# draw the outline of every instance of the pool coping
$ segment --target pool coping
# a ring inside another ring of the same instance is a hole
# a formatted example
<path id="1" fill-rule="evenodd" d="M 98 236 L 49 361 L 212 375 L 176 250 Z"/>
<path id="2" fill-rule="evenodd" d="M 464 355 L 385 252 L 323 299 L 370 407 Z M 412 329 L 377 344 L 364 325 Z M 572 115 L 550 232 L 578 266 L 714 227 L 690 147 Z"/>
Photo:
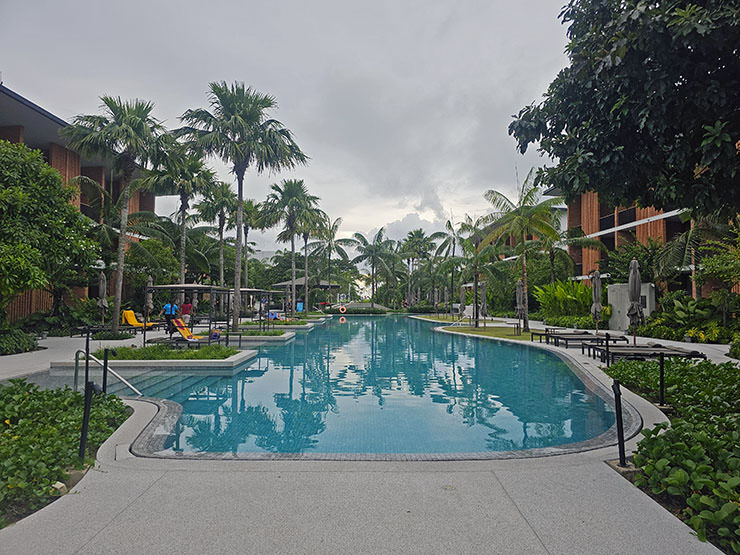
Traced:
<path id="1" fill-rule="evenodd" d="M 122 369 L 154 368 L 159 369 L 195 370 L 224 369 L 233 369 L 258 355 L 258 350 L 246 349 L 224 359 L 169 359 L 149 360 L 145 359 L 135 360 L 110 360 L 110 368 L 115 370 Z M 74 369 L 75 365 L 74 361 L 50 361 L 48 370 L 65 370 Z"/>
<path id="2" fill-rule="evenodd" d="M 614 446 L 617 442 L 616 422 L 604 432 L 588 440 L 549 447 L 509 451 L 438 453 L 337 453 L 211 452 L 206 453 L 173 451 L 166 448 L 182 412 L 182 405 L 168 399 L 142 398 L 156 405 L 158 411 L 130 445 L 130 452 L 137 457 L 176 460 L 241 460 L 254 461 L 277 460 L 350 461 L 457 461 L 523 459 L 539 458 L 578 453 Z M 520 345 L 526 348 L 551 352 L 560 358 L 585 386 L 590 391 L 613 408 L 614 402 L 609 390 L 604 384 L 578 361 L 568 354 L 547 346 L 446 330 L 442 326 L 433 328 L 434 332 L 445 333 L 483 340 L 493 340 Z M 642 415 L 632 404 L 623 399 L 622 403 L 625 442 L 637 435 L 644 425 Z"/>

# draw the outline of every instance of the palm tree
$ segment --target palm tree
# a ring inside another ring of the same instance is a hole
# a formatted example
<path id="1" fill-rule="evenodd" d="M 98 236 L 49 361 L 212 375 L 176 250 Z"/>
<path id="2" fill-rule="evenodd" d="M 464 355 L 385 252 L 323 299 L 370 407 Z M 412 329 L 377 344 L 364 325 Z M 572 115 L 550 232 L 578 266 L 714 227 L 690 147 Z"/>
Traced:
<path id="1" fill-rule="evenodd" d="M 484 198 L 489 201 L 498 212 L 490 217 L 492 224 L 492 229 L 483 240 L 479 248 L 494 242 L 501 243 L 505 242 L 507 238 L 513 238 L 522 266 L 522 275 L 524 287 L 524 331 L 529 331 L 528 307 L 527 258 L 527 252 L 531 249 L 533 236 L 548 237 L 555 241 L 559 240 L 559 233 L 553 225 L 552 208 L 563 200 L 558 197 L 542 201 L 540 190 L 535 184 L 533 177 L 533 170 L 531 170 L 521 186 L 516 203 L 512 202 L 504 195 L 498 191 L 490 190 L 484 194 Z"/>
<path id="2" fill-rule="evenodd" d="M 178 135 L 185 137 L 206 154 L 219 156 L 231 166 L 237 180 L 237 230 L 243 230 L 243 184 L 246 170 L 254 164 L 258 174 L 266 170 L 276 171 L 293 168 L 297 164 L 306 162 L 307 158 L 294 140 L 290 131 L 278 121 L 268 117 L 267 112 L 278 105 L 272 96 L 260 93 L 238 82 L 229 85 L 225 81 L 210 83 L 209 100 L 211 110 L 201 109 L 191 109 L 186 111 L 180 119 L 188 125 L 178 130 Z M 238 328 L 240 312 L 240 295 L 235 295 L 233 325 L 235 332 Z M 241 233 L 237 232 L 236 261 L 242 261 Z M 236 263 L 234 277 L 235 288 L 241 281 L 241 263 Z"/>
<path id="3" fill-rule="evenodd" d="M 318 240 L 308 245 L 311 254 L 315 254 L 321 256 L 326 256 L 327 260 L 327 278 L 329 286 L 328 290 L 330 295 L 332 278 L 331 263 L 332 254 L 336 253 L 342 260 L 347 260 L 348 256 L 344 248 L 354 244 L 352 239 L 341 239 L 337 237 L 339 229 L 342 223 L 342 218 L 337 218 L 332 222 L 327 216 L 323 221 L 318 234 Z"/>
<path id="4" fill-rule="evenodd" d="M 420 228 L 408 232 L 406 239 L 404 240 L 403 257 L 409 260 L 409 293 L 414 272 L 418 271 L 422 260 L 427 260 L 436 247 L 435 241 L 444 238 L 444 233 L 440 232 L 436 232 L 428 235 Z M 421 290 L 417 289 L 416 302 L 421 302 Z M 418 285 L 422 280 L 417 276 L 416 281 Z"/>
<path id="5" fill-rule="evenodd" d="M 180 201 L 178 217 L 180 227 L 179 250 L 179 284 L 185 284 L 187 230 L 187 212 L 193 197 L 206 193 L 215 183 L 215 173 L 206 166 L 200 156 L 191 152 L 187 152 L 184 146 L 177 143 L 172 139 L 162 152 L 159 168 L 150 172 L 142 179 L 141 186 L 158 196 L 177 195 Z"/>
<path id="6" fill-rule="evenodd" d="M 359 254 L 351 261 L 356 264 L 366 262 L 370 264 L 371 270 L 371 307 L 374 307 L 376 284 L 376 269 L 381 268 L 386 271 L 390 271 L 386 262 L 390 253 L 390 240 L 384 238 L 384 228 L 381 228 L 373 237 L 371 242 L 359 232 L 353 235 L 353 245 Z"/>
<path id="7" fill-rule="evenodd" d="M 79 115 L 74 118 L 73 124 L 60 130 L 60 134 L 68 139 L 69 147 L 88 157 L 101 157 L 113 160 L 114 169 L 120 173 L 120 212 L 116 277 L 115 281 L 112 331 L 117 334 L 121 317 L 121 301 L 123 286 L 123 268 L 127 242 L 128 211 L 132 180 L 138 167 L 146 165 L 153 156 L 158 144 L 158 138 L 164 131 L 164 127 L 152 116 L 153 106 L 151 102 L 140 100 L 124 101 L 119 97 L 101 96 L 103 115 Z"/>
<path id="8" fill-rule="evenodd" d="M 461 243 L 462 239 L 460 232 L 459 224 L 455 224 L 453 217 L 451 213 L 450 218 L 446 221 L 442 239 L 436 251 L 437 256 L 442 255 L 446 257 L 455 257 L 456 253 L 456 247 Z M 455 265 L 451 265 L 450 270 L 450 297 L 451 299 L 454 291 L 454 281 Z M 452 315 L 452 302 L 449 302 L 449 311 L 451 317 Z"/>
<path id="9" fill-rule="evenodd" d="M 318 236 L 323 222 L 327 219 L 327 215 L 321 210 L 317 208 L 308 208 L 303 210 L 299 219 L 299 232 L 303 239 L 304 245 L 304 303 L 306 314 L 309 310 L 310 305 L 309 298 L 309 284 L 308 261 L 309 256 L 308 249 L 308 242 L 309 238 Z"/>
<path id="10" fill-rule="evenodd" d="M 249 257 L 249 244 L 248 240 L 249 230 L 259 230 L 264 229 L 264 224 L 262 216 L 262 209 L 261 204 L 257 203 L 252 199 L 246 199 L 243 203 L 243 222 L 244 244 L 244 288 L 249 287 L 248 261 Z"/>
<path id="11" fill-rule="evenodd" d="M 196 205 L 196 209 L 201 220 L 208 222 L 216 222 L 218 230 L 219 252 L 219 286 L 224 287 L 224 231 L 227 229 L 228 215 L 232 212 L 236 210 L 237 202 L 237 197 L 228 184 L 220 181 L 215 183 L 204 193 L 204 199 Z"/>
<path id="12" fill-rule="evenodd" d="M 266 226 L 270 227 L 279 223 L 283 222 L 283 229 L 278 236 L 278 241 L 291 243 L 291 278 L 292 292 L 291 315 L 295 316 L 296 293 L 295 238 L 300 229 L 301 222 L 305 221 L 306 213 L 316 208 L 319 198 L 310 194 L 302 180 L 291 179 L 282 181 L 282 185 L 272 184 L 272 191 L 265 200 L 263 212 Z"/>
<path id="13" fill-rule="evenodd" d="M 567 249 L 570 246 L 586 248 L 604 252 L 608 250 L 604 243 L 598 239 L 585 237 L 580 229 L 561 230 L 559 220 L 553 219 L 553 226 L 558 233 L 558 237 L 546 236 L 538 237 L 532 244 L 533 249 L 543 251 L 548 257 L 551 283 L 556 283 L 555 268 L 556 261 L 559 257 L 572 270 L 574 263 Z"/>

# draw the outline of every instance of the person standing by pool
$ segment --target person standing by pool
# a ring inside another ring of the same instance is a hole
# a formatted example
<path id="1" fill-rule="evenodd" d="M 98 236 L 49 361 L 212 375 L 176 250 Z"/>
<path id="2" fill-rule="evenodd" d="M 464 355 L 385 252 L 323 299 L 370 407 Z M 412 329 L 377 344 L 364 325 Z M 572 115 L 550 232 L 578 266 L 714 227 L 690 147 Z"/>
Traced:
<path id="1" fill-rule="evenodd" d="M 167 330 L 171 337 L 173 334 L 175 328 L 174 327 L 172 321 L 177 315 L 179 311 L 178 305 L 171 298 L 170 302 L 166 303 L 163 308 L 159 314 L 160 319 L 163 314 L 167 323 Z"/>
<path id="2" fill-rule="evenodd" d="M 180 308 L 180 312 L 183 320 L 186 326 L 190 328 L 191 315 L 192 311 L 192 307 L 191 300 L 187 297 L 186 297 L 183 304 Z"/>

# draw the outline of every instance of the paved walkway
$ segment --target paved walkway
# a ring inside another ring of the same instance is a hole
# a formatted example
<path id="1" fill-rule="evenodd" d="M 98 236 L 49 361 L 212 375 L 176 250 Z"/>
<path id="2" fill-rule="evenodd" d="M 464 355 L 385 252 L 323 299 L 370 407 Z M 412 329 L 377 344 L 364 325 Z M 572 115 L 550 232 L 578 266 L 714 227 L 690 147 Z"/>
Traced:
<path id="1" fill-rule="evenodd" d="M 129 401 L 136 412 L 99 450 L 97 468 L 91 471 L 71 493 L 26 519 L 0 531 L 0 554 L 142 553 L 400 553 L 615 554 L 707 554 L 720 552 L 710 545 L 699 542 L 689 528 L 607 466 L 604 461 L 618 457 L 615 446 L 577 454 L 534 459 L 452 462 L 235 461 L 181 461 L 136 458 L 128 447 L 157 410 L 147 401 Z M 648 426 L 665 419 L 652 405 L 627 391 L 624 399 L 637 408 Z M 590 358 L 581 357 L 579 348 L 568 353 L 604 384 L 610 381 Z M 33 360 L 41 364 L 59 358 L 64 352 Z M 14 365 L 17 371 L 35 363 L 28 361 Z M 628 449 L 634 449 L 638 437 L 628 441 Z M 71 355 L 75 350 L 66 344 L 63 351 Z"/>

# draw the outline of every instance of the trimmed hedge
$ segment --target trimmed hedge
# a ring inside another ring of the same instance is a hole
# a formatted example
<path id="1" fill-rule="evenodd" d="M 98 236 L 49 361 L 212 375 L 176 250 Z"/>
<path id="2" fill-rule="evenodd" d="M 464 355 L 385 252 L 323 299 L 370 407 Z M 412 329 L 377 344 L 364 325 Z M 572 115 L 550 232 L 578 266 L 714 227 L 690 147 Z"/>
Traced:
<path id="1" fill-rule="evenodd" d="M 114 333 L 110 331 L 102 331 L 94 333 L 91 337 L 91 339 L 96 340 L 125 340 L 134 338 L 134 334 L 123 332 Z"/>
<path id="2" fill-rule="evenodd" d="M 551 326 L 584 329 L 595 329 L 596 325 L 592 316 L 557 316 L 555 317 L 547 317 L 545 320 L 546 325 Z M 608 327 L 608 322 L 601 321 L 599 327 L 603 329 Z"/>
<path id="3" fill-rule="evenodd" d="M 385 310 L 378 308 L 367 308 L 364 307 L 360 308 L 347 308 L 345 313 L 341 313 L 338 308 L 332 308 L 326 309 L 326 314 L 336 314 L 340 315 L 355 314 L 363 315 L 386 314 Z"/>
<path id="4" fill-rule="evenodd" d="M 444 312 L 444 308 L 436 308 L 430 305 L 413 305 L 415 306 L 410 306 L 405 310 L 409 313 L 424 314 L 440 312 Z"/>
<path id="5" fill-rule="evenodd" d="M 666 360 L 665 367 L 666 400 L 675 408 L 677 415 L 670 424 L 660 424 L 650 430 L 643 430 L 644 439 L 639 442 L 633 463 L 643 470 L 635 479 L 635 484 L 651 493 L 686 521 L 703 541 L 708 540 L 726 552 L 740 553 L 740 404 L 740 370 L 734 363 L 716 364 L 706 361 L 696 362 Z M 619 380 L 627 387 L 655 400 L 658 394 L 659 367 L 657 362 L 620 361 L 606 370 L 609 375 Z"/>
<path id="6" fill-rule="evenodd" d="M 78 451 L 84 401 L 83 395 L 70 389 L 44 390 L 21 379 L 14 379 L 7 385 L 0 385 L 0 482 L 0 528 L 46 505 L 60 495 L 51 487 L 55 482 L 68 480 L 67 469 L 81 468 Z M 93 395 L 88 435 L 88 462 L 92 462 L 97 449 L 128 416 L 125 405 L 114 395 Z"/>
<path id="7" fill-rule="evenodd" d="M 238 353 L 238 349 L 217 344 L 213 344 L 194 349 L 187 348 L 183 349 L 172 348 L 165 345 L 154 345 L 142 347 L 120 347 L 116 348 L 117 355 L 110 353 L 109 360 L 212 360 L 225 359 Z M 94 357 L 102 358 L 104 354 L 102 348 L 93 353 Z"/>
<path id="8" fill-rule="evenodd" d="M 242 336 L 281 336 L 285 334 L 285 330 L 268 330 L 264 331 L 258 330 L 245 330 L 240 332 Z"/>
<path id="9" fill-rule="evenodd" d="M 18 329 L 4 330 L 0 332 L 0 355 L 7 355 L 33 351 L 38 349 L 38 341 L 35 335 L 26 333 Z"/>

